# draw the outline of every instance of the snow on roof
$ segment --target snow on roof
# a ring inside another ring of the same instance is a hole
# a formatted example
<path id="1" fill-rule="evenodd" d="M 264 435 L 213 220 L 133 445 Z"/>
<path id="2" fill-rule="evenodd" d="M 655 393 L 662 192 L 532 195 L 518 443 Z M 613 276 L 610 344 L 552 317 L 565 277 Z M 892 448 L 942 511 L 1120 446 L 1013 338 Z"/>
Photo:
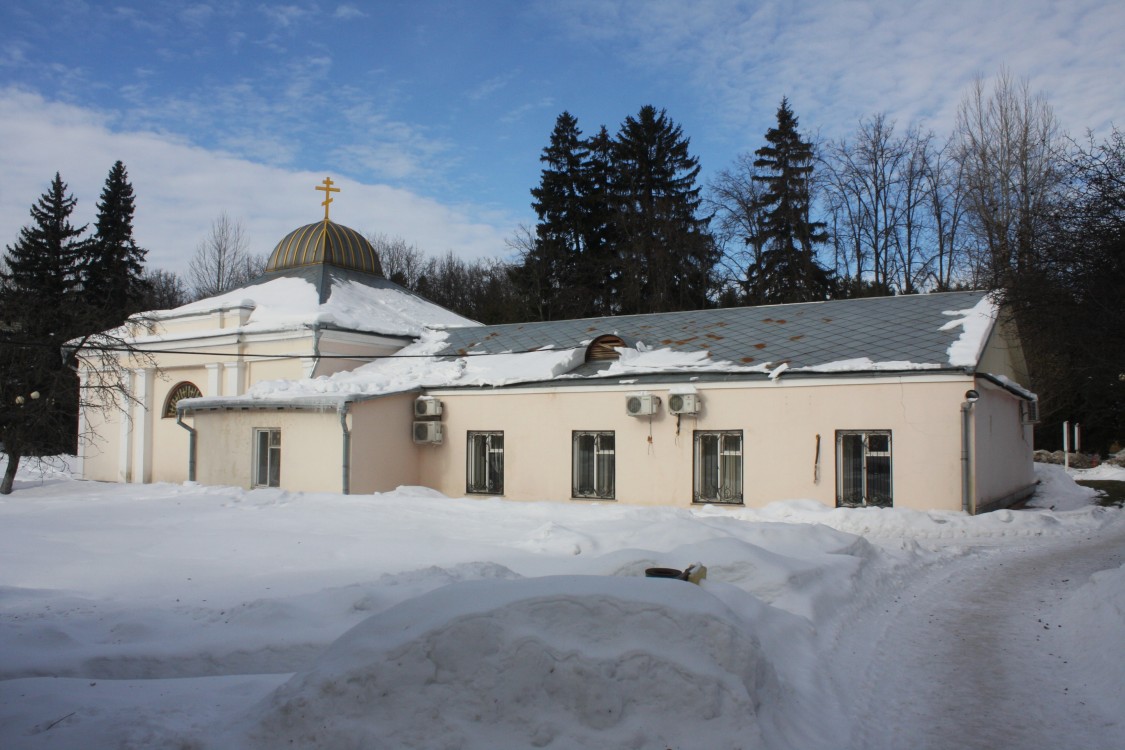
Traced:
<path id="1" fill-rule="evenodd" d="M 304 277 L 283 276 L 187 304 L 175 309 L 151 314 L 156 320 L 167 320 L 185 316 L 243 307 L 252 308 L 248 322 L 241 329 L 245 331 L 287 329 L 317 324 L 395 336 L 420 336 L 425 329 L 471 325 L 475 323 L 385 280 L 376 285 L 365 284 L 355 279 L 334 278 L 326 301 L 322 303 L 316 286 Z"/>
<path id="2" fill-rule="evenodd" d="M 950 345 L 947 351 L 950 365 L 972 367 L 977 363 L 997 315 L 997 307 L 991 295 L 985 295 L 972 308 L 960 310 L 944 311 L 943 314 L 949 316 L 961 316 L 948 322 L 941 327 L 941 331 L 951 330 L 959 326 L 962 328 L 959 338 Z"/>
<path id="3" fill-rule="evenodd" d="M 535 337 L 536 329 L 548 333 L 589 328 L 589 320 L 510 326 L 478 326 L 443 331 L 425 330 L 416 342 L 392 356 L 378 359 L 356 369 L 318 378 L 261 382 L 251 387 L 246 396 L 199 399 L 184 402 L 189 407 L 308 398 L 335 401 L 422 389 L 491 386 L 656 374 L 761 374 L 775 380 L 787 373 L 842 373 L 932 370 L 975 366 L 995 320 L 996 305 L 986 293 L 977 293 L 876 299 L 877 304 L 853 305 L 823 303 L 646 316 L 605 320 L 619 322 L 643 321 L 651 335 L 660 336 L 659 323 L 690 318 L 693 325 L 713 332 L 696 343 L 675 342 L 670 346 L 649 347 L 638 338 L 636 348 L 620 347 L 617 361 L 587 364 L 581 340 L 561 334 L 556 340 Z M 882 312 L 907 330 L 887 333 L 870 319 L 872 312 Z M 909 358 L 840 357 L 840 353 L 858 355 L 864 352 L 905 352 Z M 775 358 L 745 356 L 735 359 L 719 355 L 764 349 L 778 353 Z M 765 312 L 768 330 L 787 325 L 780 337 L 765 340 L 760 319 Z M 536 343 L 532 350 L 499 349 L 496 341 Z M 262 295 L 258 303 L 270 318 L 279 316 L 270 305 L 271 295 Z M 362 307 L 341 294 L 341 309 L 352 312 Z M 950 299 L 972 303 L 971 308 L 948 310 Z M 842 327 L 832 322 L 837 318 L 859 322 Z M 862 334 L 840 341 L 853 334 L 856 325 Z M 720 314 L 706 322 L 705 313 Z M 897 341 L 887 349 L 885 338 Z"/>

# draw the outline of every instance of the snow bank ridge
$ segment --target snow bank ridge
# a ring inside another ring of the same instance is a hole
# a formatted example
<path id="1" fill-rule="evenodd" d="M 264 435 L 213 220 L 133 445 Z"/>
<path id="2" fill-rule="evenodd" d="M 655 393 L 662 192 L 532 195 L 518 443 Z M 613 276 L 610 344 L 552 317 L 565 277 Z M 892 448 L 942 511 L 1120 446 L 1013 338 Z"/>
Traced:
<path id="1" fill-rule="evenodd" d="M 311 671 L 295 676 L 262 705 L 255 721 L 245 729 L 257 747 L 307 746 L 434 747 L 544 747 L 558 739 L 571 748 L 695 746 L 702 735 L 716 740 L 707 747 L 726 748 L 760 745 L 758 701 L 776 679 L 745 623 L 704 588 L 679 581 L 589 576 L 562 576 L 515 581 L 476 581 L 450 585 L 371 617 L 335 642 Z"/>

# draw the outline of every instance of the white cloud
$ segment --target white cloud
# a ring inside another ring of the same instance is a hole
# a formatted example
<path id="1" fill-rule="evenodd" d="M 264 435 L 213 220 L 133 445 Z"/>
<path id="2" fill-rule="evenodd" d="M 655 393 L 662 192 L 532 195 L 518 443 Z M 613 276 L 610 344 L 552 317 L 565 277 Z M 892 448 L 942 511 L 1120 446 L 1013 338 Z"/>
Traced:
<path id="1" fill-rule="evenodd" d="M 321 194 L 313 190 L 326 174 L 290 170 L 199 147 L 175 136 L 149 131 L 114 131 L 110 116 L 72 105 L 46 101 L 36 93 L 11 88 L 0 90 L 0 163 L 5 164 L 5 178 L 0 198 L 0 244 L 9 245 L 30 220 L 28 212 L 57 170 L 80 202 L 73 219 L 76 225 L 93 221 L 96 201 L 110 167 L 118 158 L 125 163 L 137 197 L 135 228 L 138 243 L 149 250 L 148 265 L 183 272 L 196 246 L 221 210 L 244 221 L 254 252 L 267 254 L 289 230 L 322 217 Z M 448 205 L 391 184 L 367 184 L 332 174 L 341 191 L 333 203 L 333 218 L 362 232 L 378 232 L 401 237 L 434 255 L 451 250 L 463 258 L 495 257 L 505 253 L 504 238 L 512 233 L 514 222 L 471 205 Z"/>
<path id="2" fill-rule="evenodd" d="M 921 0 L 909 3 L 892 0 L 745 3 L 732 0 L 700 0 L 688 6 L 673 0 L 577 0 L 567 3 L 542 3 L 540 12 L 558 21 L 571 38 L 618 45 L 626 63 L 636 68 L 658 71 L 694 88 L 722 128 L 729 131 L 754 125 L 746 137 L 756 143 L 761 137 L 756 126 L 772 115 L 782 95 L 788 95 L 804 127 L 821 129 L 833 137 L 850 128 L 860 116 L 885 111 L 904 125 L 922 119 L 939 133 L 950 130 L 962 93 L 976 75 L 993 76 L 1004 66 L 1046 93 L 1068 130 L 1104 130 L 1125 99 L 1125 77 L 1119 75 L 1121 42 L 1125 37 L 1125 4 L 1095 0 L 1059 3 L 1048 0 Z"/>
<path id="3" fill-rule="evenodd" d="M 512 124 L 521 120 L 529 114 L 538 110 L 554 108 L 554 99 L 551 97 L 543 97 L 537 101 L 525 103 L 510 110 L 500 117 L 498 121 L 507 124 Z"/>
<path id="4" fill-rule="evenodd" d="M 334 17 L 340 19 L 348 20 L 367 17 L 367 14 L 354 6 L 345 4 L 337 7 L 334 13 Z"/>
<path id="5" fill-rule="evenodd" d="M 206 4 L 199 3 L 186 6 L 179 11 L 178 16 L 183 23 L 199 28 L 204 26 L 212 17 L 214 13 L 214 8 Z"/>
<path id="6" fill-rule="evenodd" d="M 509 85 L 518 76 L 518 71 L 510 71 L 505 73 L 491 78 L 483 82 L 466 93 L 467 98 L 472 101 L 480 101 L 485 99 Z"/>

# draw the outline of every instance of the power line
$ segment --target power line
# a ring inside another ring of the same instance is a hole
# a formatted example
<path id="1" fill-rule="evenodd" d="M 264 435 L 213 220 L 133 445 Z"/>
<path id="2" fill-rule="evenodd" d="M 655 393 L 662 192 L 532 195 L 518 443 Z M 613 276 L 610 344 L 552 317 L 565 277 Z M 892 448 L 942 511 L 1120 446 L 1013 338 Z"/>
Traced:
<path id="1" fill-rule="evenodd" d="M 139 348 L 125 345 L 116 346 L 84 344 L 70 348 L 78 350 L 92 350 L 102 352 L 121 352 L 135 354 L 166 354 L 237 358 L 290 359 L 332 359 L 367 360 L 421 358 L 427 359 L 442 358 L 460 358 L 494 356 L 529 353 L 552 350 L 539 348 L 498 352 L 455 352 L 428 354 L 351 355 L 347 354 L 280 354 L 236 353 L 192 350 Z M 5 340 L 0 340 L 0 345 L 30 348 L 34 347 L 58 349 L 58 345 L 45 342 Z"/>

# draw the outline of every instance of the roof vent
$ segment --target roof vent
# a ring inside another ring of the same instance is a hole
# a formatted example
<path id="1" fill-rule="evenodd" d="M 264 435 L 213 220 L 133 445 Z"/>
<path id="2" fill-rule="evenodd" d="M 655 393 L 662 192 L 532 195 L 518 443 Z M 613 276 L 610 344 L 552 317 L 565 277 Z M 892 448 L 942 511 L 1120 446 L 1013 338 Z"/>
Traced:
<path id="1" fill-rule="evenodd" d="M 614 334 L 607 334 L 596 337 L 587 347 L 585 362 L 618 360 L 620 356 L 619 349 L 624 348 L 628 345 L 621 337 Z"/>

